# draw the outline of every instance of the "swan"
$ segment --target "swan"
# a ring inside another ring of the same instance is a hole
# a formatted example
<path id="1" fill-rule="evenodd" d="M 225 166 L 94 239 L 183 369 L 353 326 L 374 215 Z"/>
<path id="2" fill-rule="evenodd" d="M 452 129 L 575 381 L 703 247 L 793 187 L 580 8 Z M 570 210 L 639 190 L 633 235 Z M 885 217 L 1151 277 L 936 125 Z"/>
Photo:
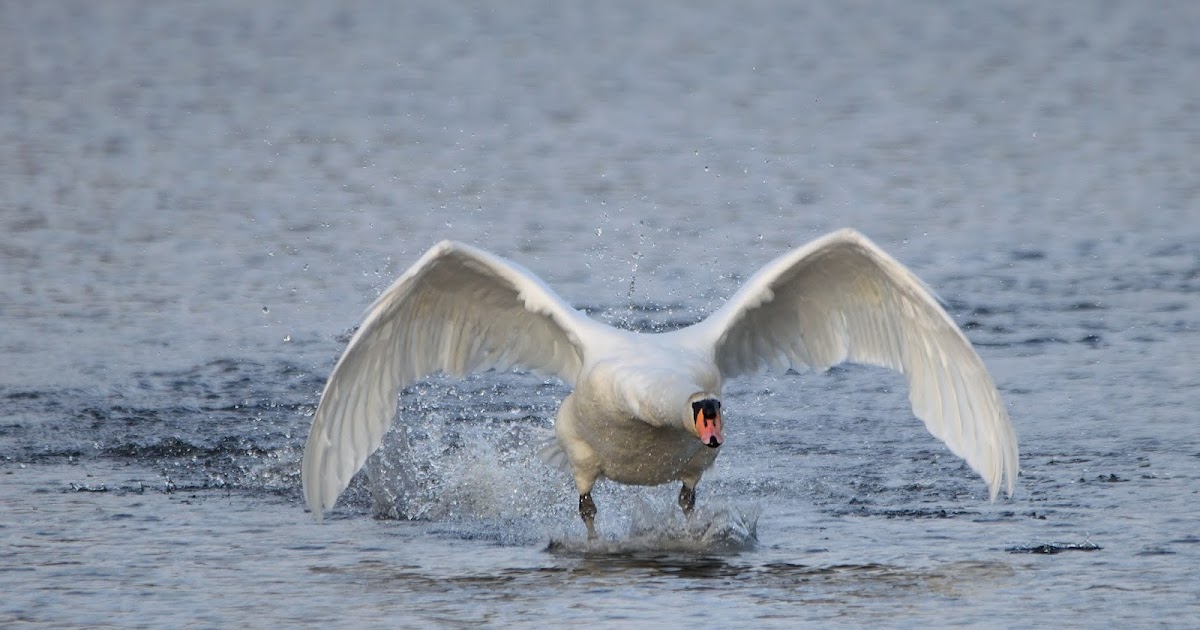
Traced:
<path id="1" fill-rule="evenodd" d="M 396 414 L 400 389 L 438 371 L 458 376 L 482 370 L 516 367 L 557 376 L 575 389 L 563 400 L 555 418 L 555 441 L 547 458 L 565 456 L 578 491 L 579 512 L 590 538 L 596 538 L 593 486 L 600 477 L 624 484 L 647 485 L 682 482 L 678 503 L 686 515 L 693 512 L 697 482 L 716 459 L 724 442 L 721 395 L 725 380 L 771 368 L 824 370 L 843 361 L 887 367 L 905 374 L 912 410 L 928 429 L 985 480 L 993 502 L 1003 484 L 1011 498 L 1018 470 L 1018 447 L 1013 427 L 991 376 L 970 343 L 920 279 L 862 234 L 849 228 L 825 235 L 768 263 L 707 319 L 675 331 L 651 334 L 620 330 L 594 320 L 569 305 L 536 276 L 518 264 L 466 244 L 444 240 L 431 248 L 374 302 L 331 373 L 314 416 L 300 471 L 307 505 L 318 522 L 380 443 Z"/>

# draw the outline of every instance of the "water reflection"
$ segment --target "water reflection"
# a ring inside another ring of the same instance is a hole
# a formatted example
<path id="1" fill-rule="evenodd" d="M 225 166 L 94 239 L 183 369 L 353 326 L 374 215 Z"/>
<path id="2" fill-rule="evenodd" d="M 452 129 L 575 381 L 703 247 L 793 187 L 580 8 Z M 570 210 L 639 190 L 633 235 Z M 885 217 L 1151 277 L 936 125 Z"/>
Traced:
<path id="1" fill-rule="evenodd" d="M 777 602 L 837 603 L 887 601 L 922 593 L 948 597 L 963 597 L 1013 586 L 1014 568 L 1006 563 L 986 561 L 955 562 L 920 568 L 880 563 L 814 565 L 786 562 L 755 562 L 752 558 L 639 552 L 626 554 L 591 554 L 580 557 L 551 556 L 551 564 L 478 571 L 462 568 L 444 575 L 441 570 L 374 560 L 343 568 L 319 567 L 312 571 L 335 574 L 368 584 L 369 588 L 412 593 L 456 593 L 466 600 L 479 597 L 542 601 L 548 596 L 569 596 L 573 593 L 650 587 L 659 593 L 676 591 L 693 593 L 698 589 L 722 589 L 722 597 Z"/>

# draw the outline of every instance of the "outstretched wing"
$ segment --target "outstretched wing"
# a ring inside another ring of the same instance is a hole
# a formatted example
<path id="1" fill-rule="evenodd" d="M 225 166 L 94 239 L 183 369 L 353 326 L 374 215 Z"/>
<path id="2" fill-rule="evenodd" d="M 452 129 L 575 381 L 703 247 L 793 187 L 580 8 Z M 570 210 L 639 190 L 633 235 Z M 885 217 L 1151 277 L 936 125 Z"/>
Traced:
<path id="1" fill-rule="evenodd" d="M 758 371 L 765 367 L 826 369 L 843 361 L 889 367 L 906 375 L 914 415 L 987 481 L 993 501 L 1006 477 L 1008 495 L 1012 495 L 1018 470 L 1018 448 L 1012 425 L 992 379 L 977 353 L 921 280 L 860 233 L 848 228 L 828 235 L 771 262 L 752 277 L 724 306 L 696 326 L 696 334 L 712 344 L 717 364 L 725 378 Z"/>
<path id="2" fill-rule="evenodd" d="M 325 509 L 330 508 L 372 452 L 378 448 L 396 413 L 400 389 L 439 370 L 459 376 L 475 371 L 516 366 L 556 375 L 572 385 L 584 360 L 579 335 L 584 328 L 595 324 L 563 301 L 532 273 L 507 260 L 464 244 L 445 241 L 433 247 L 377 299 L 335 367 L 323 391 L 305 449 L 301 472 L 306 501 L 318 521 Z"/>

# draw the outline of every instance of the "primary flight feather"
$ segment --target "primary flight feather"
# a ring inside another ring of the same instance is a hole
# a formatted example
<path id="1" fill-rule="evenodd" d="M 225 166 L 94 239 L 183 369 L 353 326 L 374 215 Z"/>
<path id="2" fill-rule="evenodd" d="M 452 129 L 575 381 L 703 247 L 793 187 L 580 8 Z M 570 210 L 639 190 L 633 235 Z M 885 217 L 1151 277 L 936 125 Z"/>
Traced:
<path id="1" fill-rule="evenodd" d="M 400 389 L 438 371 L 458 376 L 482 370 L 515 367 L 558 376 L 575 389 L 562 403 L 554 421 L 557 444 L 569 463 L 578 490 L 580 514 L 593 538 L 596 509 L 590 493 L 598 478 L 644 486 L 682 480 L 679 503 L 690 514 L 697 482 L 714 461 L 724 440 L 720 396 L 724 380 L 768 368 L 823 369 L 846 361 L 890 368 L 905 374 L 914 415 L 986 481 L 993 501 L 1002 486 L 1011 497 L 1018 469 L 1017 439 L 1000 396 L 980 357 L 921 280 L 860 233 L 846 228 L 819 238 L 768 263 L 710 317 L 694 325 L 668 333 L 646 334 L 612 328 L 577 311 L 522 266 L 468 245 L 447 241 L 435 245 L 377 299 L 333 370 L 323 392 L 306 445 L 301 472 L 306 502 L 319 520 L 382 441 L 396 414 Z"/>

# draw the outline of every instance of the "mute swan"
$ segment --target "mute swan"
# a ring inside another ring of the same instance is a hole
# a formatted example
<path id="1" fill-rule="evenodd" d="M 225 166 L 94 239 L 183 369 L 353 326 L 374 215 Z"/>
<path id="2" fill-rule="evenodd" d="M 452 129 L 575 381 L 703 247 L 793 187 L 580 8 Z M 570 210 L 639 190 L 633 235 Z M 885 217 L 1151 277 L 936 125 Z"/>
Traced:
<path id="1" fill-rule="evenodd" d="M 557 376 L 575 388 L 560 405 L 555 424 L 556 443 L 570 464 L 579 497 L 579 511 L 590 537 L 595 537 L 593 485 L 601 476 L 623 484 L 650 485 L 682 481 L 678 502 L 686 514 L 694 507 L 696 484 L 715 460 L 724 440 L 720 397 L 724 380 L 770 367 L 823 370 L 845 361 L 888 367 L 906 375 L 913 412 L 929 430 L 984 478 L 994 501 L 1003 482 L 1011 497 L 1019 467 L 1015 433 L 993 381 L 974 349 L 920 279 L 860 233 L 843 228 L 771 261 L 707 319 L 682 329 L 655 335 L 614 329 L 575 310 L 524 267 L 471 246 L 445 240 L 430 249 L 377 299 L 330 375 L 314 417 L 301 468 L 305 499 L 317 520 L 331 507 L 391 426 L 402 387 L 440 370 L 453 375 L 515 366 Z"/>

